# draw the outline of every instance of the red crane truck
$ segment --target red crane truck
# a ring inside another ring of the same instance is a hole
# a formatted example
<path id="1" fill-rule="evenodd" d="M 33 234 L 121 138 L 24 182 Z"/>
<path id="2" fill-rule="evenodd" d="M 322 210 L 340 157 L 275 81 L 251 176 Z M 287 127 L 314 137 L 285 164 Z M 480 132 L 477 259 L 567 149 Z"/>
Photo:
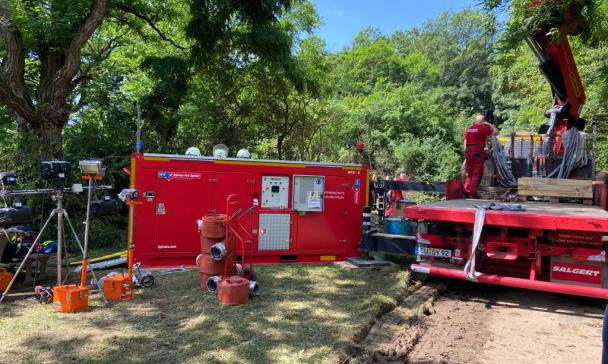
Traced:
<path id="1" fill-rule="evenodd" d="M 412 271 L 425 274 L 544 291 L 608 299 L 608 265 L 605 260 L 608 247 L 608 220 L 606 182 L 593 183 L 593 204 L 538 202 L 542 197 L 531 197 L 535 200 L 505 204 L 495 200 L 463 199 L 453 182 L 431 189 L 446 194 L 446 200 L 407 207 L 404 214 L 417 228 L 412 236 L 394 236 L 375 232 L 364 224 L 362 251 L 405 252 L 416 256 L 417 262 L 411 265 Z M 558 24 L 546 24 L 530 34 L 527 41 L 540 62 L 539 68 L 551 85 L 554 105 L 545 113 L 550 124 L 535 135 L 514 135 L 494 140 L 492 160 L 496 166 L 502 160 L 502 171 L 516 178 L 525 177 L 551 185 L 549 178 L 558 177 L 567 183 L 571 181 L 573 190 L 577 188 L 577 180 L 586 180 L 590 186 L 595 173 L 594 157 L 595 120 L 591 139 L 581 132 L 587 123 L 580 117 L 585 100 L 585 94 L 567 38 L 567 34 L 575 34 L 581 28 L 575 18 L 575 12 L 571 8 Z M 411 182 L 385 181 L 373 186 L 380 193 L 392 189 L 418 189 Z M 491 185 L 514 188 L 497 175 L 489 179 Z M 542 1 L 534 1 L 530 6 L 544 6 Z"/>

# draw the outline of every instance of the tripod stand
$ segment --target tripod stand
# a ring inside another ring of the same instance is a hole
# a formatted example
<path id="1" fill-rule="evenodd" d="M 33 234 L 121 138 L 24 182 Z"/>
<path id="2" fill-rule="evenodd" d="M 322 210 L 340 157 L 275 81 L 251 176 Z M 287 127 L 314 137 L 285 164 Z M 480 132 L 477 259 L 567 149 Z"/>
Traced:
<path id="1" fill-rule="evenodd" d="M 60 188 L 52 191 L 52 200 L 56 203 L 56 207 L 51 212 L 19 266 L 5 290 L 0 297 L 0 303 L 4 300 L 25 264 L 43 235 L 53 218 L 57 216 L 57 286 L 62 285 L 62 260 L 65 228 L 64 221 L 67 221 L 71 229 L 71 231 L 83 254 L 85 252 L 73 226 L 69 218 L 68 214 L 63 205 L 64 189 Z M 90 205 L 91 191 L 91 183 L 89 186 L 89 198 L 88 205 Z M 89 220 L 90 216 L 87 216 L 87 230 L 90 222 Z M 83 267 L 85 274 L 88 267 Z M 96 276 L 91 268 L 92 273 L 96 280 Z"/>

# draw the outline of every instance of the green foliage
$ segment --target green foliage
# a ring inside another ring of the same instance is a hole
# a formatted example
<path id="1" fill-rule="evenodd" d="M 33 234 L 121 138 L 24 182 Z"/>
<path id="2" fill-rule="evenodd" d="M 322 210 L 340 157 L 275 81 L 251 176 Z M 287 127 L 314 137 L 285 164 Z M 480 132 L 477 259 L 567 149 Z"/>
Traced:
<path id="1" fill-rule="evenodd" d="M 307 0 L 276 0 L 236 1 L 207 0 L 151 2 L 137 1 L 111 1 L 105 21 L 82 50 L 83 78 L 68 100 L 71 112 L 63 131 L 64 158 L 74 163 L 83 158 L 103 158 L 108 168 L 107 180 L 118 191 L 129 183 L 121 170 L 127 166 L 136 134 L 136 103 L 141 104 L 145 150 L 163 153 L 183 153 L 189 146 L 197 146 L 207 155 L 216 143 L 227 144 L 233 152 L 248 147 L 257 158 L 351 162 L 356 160 L 355 142 L 362 141 L 366 144 L 365 160 L 382 174 L 394 176 L 403 171 L 415 180 L 442 180 L 459 176 L 462 159 L 462 134 L 478 110 L 495 108 L 502 131 L 535 130 L 547 121 L 542 112 L 552 104 L 550 87 L 537 69 L 537 60 L 522 41 L 512 43 L 527 14 L 521 1 L 486 1 L 483 10 L 467 9 L 457 13 L 447 12 L 415 28 L 384 35 L 374 28 L 363 29 L 348 48 L 329 54 L 323 41 L 312 34 L 320 22 L 312 3 Z M 608 114 L 608 45 L 602 36 L 608 13 L 607 3 L 582 1 L 586 18 L 593 19 L 587 38 L 571 40 L 587 95 L 584 117 L 589 120 L 593 114 L 599 118 L 598 168 L 608 169 L 608 145 L 606 137 Z M 92 1 L 65 2 L 57 1 L 14 2 L 16 21 L 28 46 L 26 81 L 33 86 L 41 69 L 36 57 L 41 44 L 53 45 L 72 36 L 78 22 L 89 10 Z M 48 154 L 48 146 L 36 140 L 34 131 L 21 127 L 8 109 L 0 109 L 0 170 L 18 170 L 23 187 L 42 186 L 36 171 L 37 160 Z M 111 227 L 125 228 L 124 210 L 120 216 L 95 220 L 93 246 L 122 245 L 124 234 Z M 80 219 L 84 211 L 82 195 L 68 198 L 70 211 Z M 513 6 L 506 33 L 492 9 L 507 9 Z M 48 212 L 51 207 L 49 199 L 29 201 L 36 211 Z M 0 44 L 0 57 L 5 57 L 4 48 Z M 66 12 L 57 22 L 59 11 Z"/>
<path id="2" fill-rule="evenodd" d="M 92 2 L 91 0 L 79 1 L 50 0 L 17 1 L 13 0 L 9 2 L 14 14 L 13 17 L 15 24 L 21 31 L 25 43 L 28 48 L 41 51 L 40 47 L 61 47 L 78 32 L 80 24 L 89 12 Z"/>
<path id="3" fill-rule="evenodd" d="M 606 3 L 601 0 L 543 0 L 538 4 L 534 4 L 529 0 L 483 0 L 486 9 L 511 9 L 510 17 L 508 22 L 506 36 L 503 40 L 503 45 L 505 49 L 515 46 L 531 33 L 542 32 L 556 36 L 560 36 L 559 29 L 566 22 L 573 21 L 576 25 L 574 33 L 579 34 L 585 43 L 592 46 L 602 43 L 608 33 L 608 23 L 606 19 Z"/>

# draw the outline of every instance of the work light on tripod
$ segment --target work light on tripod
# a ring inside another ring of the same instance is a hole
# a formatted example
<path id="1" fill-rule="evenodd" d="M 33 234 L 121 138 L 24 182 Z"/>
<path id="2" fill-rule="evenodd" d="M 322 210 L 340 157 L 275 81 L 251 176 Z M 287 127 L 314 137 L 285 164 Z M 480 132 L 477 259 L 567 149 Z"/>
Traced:
<path id="1" fill-rule="evenodd" d="M 81 174 L 85 175 L 89 175 L 101 177 L 105 174 L 105 168 L 103 168 L 101 160 L 80 160 L 79 163 Z"/>

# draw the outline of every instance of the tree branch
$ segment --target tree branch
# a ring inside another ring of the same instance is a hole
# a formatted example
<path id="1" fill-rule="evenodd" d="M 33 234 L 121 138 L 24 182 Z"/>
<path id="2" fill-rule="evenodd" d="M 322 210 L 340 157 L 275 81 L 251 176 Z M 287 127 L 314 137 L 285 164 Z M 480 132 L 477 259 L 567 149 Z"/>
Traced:
<path id="1" fill-rule="evenodd" d="M 69 84 L 79 71 L 81 62 L 81 51 L 83 46 L 87 42 L 94 32 L 101 24 L 104 18 L 107 6 L 108 0 L 95 0 L 93 4 L 90 12 L 79 28 L 78 35 L 71 40 L 66 50 L 66 57 L 65 64 L 62 68 L 57 77 L 57 81 L 65 85 L 69 85 Z M 65 95 L 63 95 L 63 99 L 65 100 Z"/>
<path id="2" fill-rule="evenodd" d="M 181 50 L 186 50 L 186 48 L 180 45 L 170 38 L 165 35 L 157 26 L 151 18 L 139 12 L 132 8 L 126 6 L 122 4 L 113 4 L 116 8 L 125 12 L 131 14 L 140 19 L 146 22 L 159 36 L 163 40 L 169 43 L 175 47 Z"/>
<path id="3" fill-rule="evenodd" d="M 14 94 L 9 85 L 4 80 L 0 79 L 0 101 L 12 111 L 19 117 L 23 119 L 28 123 L 32 125 L 35 125 L 39 123 L 39 119 L 37 114 L 33 108 L 27 100 Z"/>
<path id="4" fill-rule="evenodd" d="M 2 72 L 0 75 L 0 101 L 10 108 L 19 116 L 25 119 L 29 122 L 35 122 L 37 119 L 36 114 L 28 95 L 25 80 L 25 50 L 22 37 L 20 32 L 13 23 L 10 17 L 10 5 L 8 0 L 0 0 L 0 32 L 6 51 L 6 56 L 3 60 L 2 65 Z"/>
<path id="5" fill-rule="evenodd" d="M 128 34 L 128 29 L 120 34 L 107 40 L 101 47 L 98 47 L 98 49 L 90 50 L 92 60 L 81 65 L 79 72 L 72 81 L 72 85 L 74 88 L 80 84 L 80 83 L 89 81 L 91 78 L 90 73 L 93 68 L 109 58 L 113 51 L 122 45 L 117 41 Z"/>
<path id="6" fill-rule="evenodd" d="M 24 71 L 25 69 L 25 52 L 22 38 L 19 30 L 15 27 L 10 18 L 10 12 L 9 5 L 7 0 L 0 0 L 0 36 L 2 37 L 6 50 L 6 57 L 3 61 L 3 68 L 4 74 L 2 75 L 14 93 L 22 98 L 25 91 Z"/>

